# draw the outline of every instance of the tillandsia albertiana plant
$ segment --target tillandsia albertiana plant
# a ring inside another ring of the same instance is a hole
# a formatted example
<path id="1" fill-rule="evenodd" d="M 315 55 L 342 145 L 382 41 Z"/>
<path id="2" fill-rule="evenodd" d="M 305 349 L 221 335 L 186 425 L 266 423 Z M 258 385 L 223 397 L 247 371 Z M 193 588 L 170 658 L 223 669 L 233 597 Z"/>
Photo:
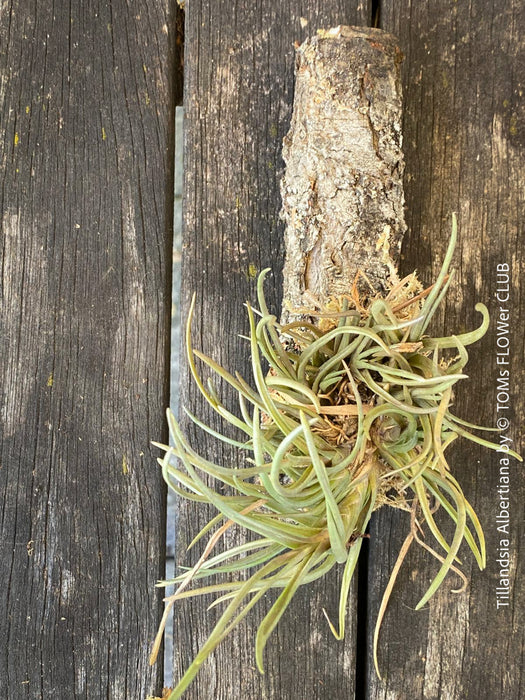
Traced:
<path id="1" fill-rule="evenodd" d="M 299 587 L 328 574 L 336 564 L 344 565 L 337 627 L 327 622 L 337 639 L 344 637 L 345 611 L 351 582 L 367 525 L 374 510 L 385 504 L 411 511 L 411 526 L 381 603 L 374 639 L 374 661 L 379 675 L 377 659 L 378 631 L 397 572 L 413 539 L 441 562 L 434 579 L 416 607 L 420 608 L 432 597 L 451 568 L 467 582 L 458 568 L 457 550 L 465 540 L 482 570 L 485 565 L 485 541 L 478 518 L 451 472 L 444 453 L 459 435 L 495 450 L 499 446 L 471 433 L 481 428 L 459 419 L 450 412 L 453 385 L 461 379 L 468 359 L 466 347 L 483 336 L 489 324 L 488 312 L 484 304 L 476 304 L 483 320 L 476 330 L 455 336 L 431 338 L 425 332 L 453 277 L 448 272 L 457 236 L 454 217 L 452 235 L 440 274 L 432 286 L 423 290 L 414 274 L 393 283 L 386 296 L 361 297 L 355 285 L 350 295 L 328 301 L 324 309 L 304 311 L 309 318 L 281 326 L 267 308 L 263 288 L 266 271 L 260 274 L 257 287 L 259 312 L 247 305 L 250 328 L 249 340 L 254 387 L 193 348 L 190 330 L 194 306 L 192 302 L 187 324 L 186 341 L 189 365 L 196 384 L 213 409 L 245 437 L 239 441 L 223 436 L 188 414 L 200 428 L 240 450 L 245 467 L 224 467 L 208 461 L 188 444 L 171 412 L 168 417 L 173 447 L 163 446 L 162 472 L 169 486 L 183 498 L 214 505 L 219 513 L 197 534 L 190 547 L 207 534 L 211 537 L 194 567 L 159 585 L 177 584 L 176 592 L 170 596 L 151 660 L 155 660 L 165 620 L 174 601 L 198 595 L 218 594 L 213 604 L 226 606 L 212 633 L 168 699 L 181 698 L 209 654 L 271 588 L 281 592 L 258 627 L 255 652 L 258 669 L 263 673 L 263 652 L 268 639 Z M 196 357 L 238 392 L 240 413 L 235 415 L 224 406 L 211 383 L 206 387 L 196 367 Z M 256 538 L 218 553 L 213 552 L 225 532 L 235 524 L 252 532 Z M 447 542 L 433 516 L 441 506 L 455 524 L 452 540 Z M 438 552 L 423 540 L 424 523 L 435 540 Z M 219 485 L 219 491 L 209 486 L 209 476 Z M 188 589 L 190 583 L 203 581 L 200 587 Z M 222 582 L 205 583 L 217 575 Z"/>

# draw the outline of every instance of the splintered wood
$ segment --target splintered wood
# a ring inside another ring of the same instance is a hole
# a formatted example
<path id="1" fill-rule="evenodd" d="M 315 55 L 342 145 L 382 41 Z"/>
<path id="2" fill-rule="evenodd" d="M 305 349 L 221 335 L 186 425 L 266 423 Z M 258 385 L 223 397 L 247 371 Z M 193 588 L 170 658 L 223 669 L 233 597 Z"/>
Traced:
<path id="1" fill-rule="evenodd" d="M 312 307 L 312 300 L 326 301 L 331 296 L 350 292 L 358 271 L 366 274 L 366 290 L 386 291 L 388 279 L 395 274 L 402 238 L 406 228 L 404 218 L 404 197 L 402 179 L 404 164 L 402 149 L 400 64 L 402 55 L 393 36 L 371 28 L 336 27 L 307 40 L 297 49 L 295 100 L 290 130 L 284 140 L 283 155 L 287 168 L 281 184 L 286 252 L 284 271 L 283 322 Z"/>

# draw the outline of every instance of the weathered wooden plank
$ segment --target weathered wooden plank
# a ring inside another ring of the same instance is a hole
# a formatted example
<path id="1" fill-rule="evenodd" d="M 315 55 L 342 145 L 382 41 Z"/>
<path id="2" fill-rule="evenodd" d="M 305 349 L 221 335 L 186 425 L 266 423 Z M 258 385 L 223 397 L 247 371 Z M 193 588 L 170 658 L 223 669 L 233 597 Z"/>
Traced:
<path id="1" fill-rule="evenodd" d="M 450 212 L 458 211 L 460 233 L 455 265 L 458 272 L 443 310 L 434 326 L 438 334 L 475 327 L 480 321 L 473 307 L 478 300 L 487 304 L 493 319 L 485 340 L 470 349 L 469 379 L 456 390 L 455 413 L 473 422 L 494 425 L 498 417 L 510 418 L 512 426 L 502 434 L 523 443 L 524 394 L 524 339 L 517 326 L 524 310 L 520 277 L 524 269 L 523 196 L 525 127 L 523 92 L 525 12 L 521 3 L 461 2 L 383 2 L 381 27 L 396 34 L 406 57 L 404 64 L 404 110 L 405 190 L 409 231 L 404 242 L 404 271 L 417 267 L 423 280 L 431 283 L 442 259 L 450 228 Z M 487 570 L 479 573 L 468 549 L 461 550 L 464 569 L 471 581 L 467 592 L 454 596 L 449 592 L 458 582 L 452 574 L 424 611 L 412 610 L 437 570 L 437 562 L 415 547 L 402 569 L 381 633 L 379 661 L 386 683 L 378 682 L 370 663 L 367 697 L 378 699 L 446 698 L 452 700 L 507 698 L 515 700 L 523 695 L 524 561 L 521 556 L 524 488 L 521 464 L 510 462 L 510 536 L 498 531 L 500 468 L 500 455 L 465 443 L 456 447 L 452 460 L 456 475 L 480 517 L 487 539 Z M 408 527 L 407 515 L 383 512 L 377 514 L 371 530 L 369 580 L 369 628 L 375 623 L 380 597 Z M 510 539 L 510 606 L 497 608 L 500 539 Z M 510 309 L 510 366 L 497 364 L 497 322 L 500 306 Z M 510 408 L 497 411 L 497 382 L 499 367 L 511 369 Z M 496 297 L 498 265 L 510 266 L 510 298 L 500 303 Z"/>
<path id="2" fill-rule="evenodd" d="M 169 243 L 172 212 L 173 8 L 169 1 L 138 2 L 31 3 L 13 0 L 2 3 L 0 11 L 2 263 L 1 375 L 2 421 L 0 476 L 1 504 L 0 696 L 4 698 L 141 698 L 161 688 L 161 667 L 149 669 L 148 655 L 159 618 L 159 600 L 152 587 L 162 572 L 165 492 L 149 446 L 151 438 L 164 434 L 163 410 L 168 400 Z"/>
<path id="3" fill-rule="evenodd" d="M 290 124 L 293 91 L 294 45 L 318 29 L 341 24 L 368 24 L 369 4 L 337 1 L 303 3 L 301 9 L 296 2 L 238 2 L 194 0 L 187 7 L 185 62 L 185 166 L 182 300 L 182 316 L 186 316 L 191 295 L 195 290 L 198 300 L 194 331 L 194 344 L 226 366 L 251 378 L 245 344 L 237 337 L 248 330 L 242 302 L 255 296 L 255 272 L 271 265 L 274 274 L 268 285 L 268 301 L 279 314 L 283 247 L 283 226 L 279 219 L 282 140 Z M 338 580 L 327 580 L 300 591 L 269 642 L 265 653 L 266 675 L 261 678 L 254 666 L 255 625 L 263 613 L 257 612 L 222 644 L 205 666 L 189 692 L 190 698 L 218 700 L 268 698 L 294 699 L 352 697 L 354 692 L 355 644 L 355 597 L 351 599 L 346 643 L 335 642 L 321 613 L 323 606 L 336 617 Z M 176 605 L 174 632 L 174 677 L 178 679 L 211 632 L 218 610 L 206 611 L 209 600 L 198 599 Z M 178 561 L 186 564 L 185 548 L 207 519 L 201 508 L 181 501 L 178 517 Z M 184 429 L 194 447 L 216 461 L 230 463 L 239 457 L 185 423 Z M 182 371 L 181 402 L 216 428 L 221 427 L 189 381 L 187 368 Z"/>

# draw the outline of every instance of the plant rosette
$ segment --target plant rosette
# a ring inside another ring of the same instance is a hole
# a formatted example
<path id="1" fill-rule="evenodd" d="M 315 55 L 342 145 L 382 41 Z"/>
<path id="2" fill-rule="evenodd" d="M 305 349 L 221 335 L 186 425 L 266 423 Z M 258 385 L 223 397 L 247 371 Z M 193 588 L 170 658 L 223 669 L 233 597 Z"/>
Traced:
<path id="1" fill-rule="evenodd" d="M 482 528 L 457 479 L 452 475 L 445 453 L 458 436 L 495 450 L 500 446 L 471 432 L 489 429 L 459 419 L 450 412 L 454 384 L 463 379 L 468 357 L 466 347 L 484 336 L 490 320 L 484 304 L 475 305 L 483 318 L 477 330 L 435 339 L 425 333 L 454 276 L 449 270 L 457 236 L 457 223 L 453 216 L 452 234 L 440 273 L 433 285 L 424 290 L 414 274 L 392 282 L 386 295 L 358 293 L 357 282 L 350 294 L 301 312 L 301 319 L 282 326 L 267 308 L 262 285 L 268 270 L 261 272 L 257 283 L 258 311 L 247 305 L 250 330 L 249 343 L 254 387 L 193 348 L 190 331 L 195 302 L 194 296 L 187 321 L 186 344 L 189 366 L 195 382 L 211 407 L 243 436 L 238 441 L 217 432 L 186 411 L 196 426 L 239 450 L 241 467 L 223 467 L 198 454 L 188 443 L 172 413 L 167 412 L 173 446 L 158 445 L 166 452 L 160 462 L 166 483 L 181 497 L 214 506 L 218 512 L 196 536 L 190 547 L 209 534 L 209 540 L 194 566 L 172 580 L 159 582 L 159 586 L 177 585 L 175 593 L 169 596 L 151 659 L 155 660 L 169 611 L 177 600 L 215 593 L 213 604 L 226 607 L 205 644 L 167 700 L 181 698 L 206 658 L 271 588 L 281 591 L 257 629 L 255 651 L 257 667 L 263 673 L 263 652 L 268 639 L 299 587 L 327 575 L 338 564 L 344 566 L 337 627 L 328 619 L 329 627 L 336 638 L 343 639 L 347 601 L 361 546 L 372 512 L 383 505 L 411 512 L 411 525 L 383 596 L 374 633 L 374 663 L 379 676 L 377 652 L 380 625 L 401 563 L 414 540 L 440 562 L 437 573 L 417 606 L 418 610 L 434 595 L 451 569 L 461 577 L 463 591 L 467 582 L 456 555 L 465 540 L 481 570 L 485 567 L 486 553 Z M 223 404 L 211 381 L 205 386 L 197 368 L 197 358 L 237 392 L 240 412 L 234 414 Z M 253 533 L 249 541 L 216 553 L 221 537 L 234 525 Z M 448 542 L 433 516 L 439 507 L 452 519 L 454 534 Z M 435 541 L 434 548 L 424 540 L 425 525 Z M 206 583 L 213 576 L 220 582 Z"/>

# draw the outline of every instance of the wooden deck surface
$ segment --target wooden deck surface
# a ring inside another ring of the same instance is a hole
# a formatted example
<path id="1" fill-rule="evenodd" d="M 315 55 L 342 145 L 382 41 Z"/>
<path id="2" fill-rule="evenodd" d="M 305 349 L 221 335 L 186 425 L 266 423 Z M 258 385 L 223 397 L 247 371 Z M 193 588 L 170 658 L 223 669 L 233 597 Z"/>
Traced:
<path id="1" fill-rule="evenodd" d="M 0 698 L 141 700 L 161 687 L 162 668 L 148 666 L 148 655 L 162 610 L 152 587 L 164 570 L 165 492 L 150 442 L 153 437 L 165 437 L 164 409 L 168 401 L 168 371 L 173 163 L 173 122 L 175 97 L 175 9 L 170 0 L 129 2 L 35 3 L 13 0 L 0 4 L 1 236 L 1 335 L 0 572 Z"/>
<path id="2" fill-rule="evenodd" d="M 149 440 L 165 438 L 164 409 L 168 402 L 168 362 L 173 175 L 174 107 L 180 96 L 180 12 L 170 0 L 38 4 L 9 0 L 0 4 L 1 240 L 0 374 L 2 383 L 0 462 L 0 562 L 0 698 L 142 700 L 162 687 L 162 667 L 148 668 L 148 654 L 161 612 L 152 584 L 162 575 L 165 537 L 164 491 Z M 247 332 L 243 301 L 255 298 L 254 272 L 270 265 L 269 303 L 279 312 L 283 247 L 280 213 L 281 141 L 289 126 L 293 96 L 294 43 L 322 28 L 340 24 L 370 25 L 374 12 L 382 28 L 397 35 L 403 52 L 405 183 L 408 231 L 403 250 L 403 271 L 417 268 L 422 279 L 431 283 L 445 251 L 452 210 L 459 213 L 460 237 L 455 259 L 457 275 L 434 330 L 463 331 L 479 324 L 475 302 L 485 302 L 494 320 L 485 339 L 470 350 L 469 379 L 456 390 L 455 412 L 466 419 L 493 426 L 498 418 L 510 419 L 504 433 L 519 450 L 524 428 L 525 344 L 520 322 L 523 317 L 525 134 L 523 98 L 525 11 L 521 3 L 385 0 L 378 3 L 336 0 L 192 0 L 187 2 L 185 36 L 185 159 L 182 300 L 183 319 L 193 290 L 198 296 L 194 344 L 231 369 L 250 375 L 238 334 Z M 350 698 L 377 700 L 520 700 L 524 694 L 523 506 L 525 494 L 522 466 L 511 462 L 508 536 L 500 530 L 500 455 L 463 442 L 455 448 L 453 466 L 484 526 L 489 565 L 480 573 L 466 550 L 461 557 L 471 585 L 455 597 L 453 574 L 424 611 L 413 610 L 436 570 L 436 561 L 414 547 L 403 566 L 382 628 L 379 658 L 385 681 L 376 679 L 371 661 L 371 634 L 383 589 L 409 525 L 404 514 L 380 511 L 373 517 L 369 542 L 348 607 L 347 639 L 333 640 L 321 610 L 336 616 L 338 575 L 299 592 L 267 645 L 265 677 L 256 672 L 253 649 L 257 611 L 209 659 L 187 696 L 196 700 L 336 700 Z M 176 607 L 174 675 L 178 678 L 212 629 L 214 614 L 203 599 Z M 509 310 L 510 400 L 497 411 L 499 307 Z M 178 559 L 185 564 L 185 547 L 206 520 L 191 504 L 181 503 L 177 518 Z M 509 540 L 510 570 L 509 605 L 497 608 L 501 539 Z M 218 426 L 181 367 L 181 403 Z M 184 425 L 194 446 L 218 459 L 233 460 L 232 453 Z M 509 299 L 496 299 L 499 266 L 509 266 Z"/>
<path id="3" fill-rule="evenodd" d="M 457 273 L 446 303 L 434 326 L 438 335 L 478 326 L 480 316 L 473 308 L 479 300 L 488 306 L 492 321 L 485 339 L 469 349 L 468 377 L 456 390 L 454 412 L 463 418 L 482 425 L 495 425 L 498 418 L 508 418 L 511 426 L 502 432 L 523 452 L 525 404 L 525 342 L 519 326 L 524 313 L 523 274 L 525 259 L 524 215 L 525 211 L 525 116 L 523 97 L 525 10 L 517 0 L 503 6 L 489 2 L 394 2 L 382 3 L 381 25 L 397 35 L 404 53 L 404 147 L 406 162 L 405 189 L 408 232 L 404 248 L 404 271 L 417 268 L 424 280 L 433 281 L 450 231 L 450 212 L 458 211 L 460 234 L 454 263 Z M 380 684 L 369 665 L 367 673 L 367 697 L 379 700 L 398 698 L 446 698 L 464 700 L 507 698 L 517 700 L 524 695 L 524 630 L 525 604 L 523 535 L 525 484 L 522 464 L 510 460 L 510 524 L 508 537 L 498 529 L 500 508 L 500 459 L 503 455 L 458 440 L 451 458 L 455 473 L 482 522 L 487 542 L 487 569 L 481 573 L 466 548 L 459 551 L 470 583 L 466 592 L 457 596 L 449 592 L 459 581 L 452 575 L 423 612 L 412 610 L 437 569 L 437 562 L 416 546 L 403 566 L 381 637 L 380 661 L 387 681 Z M 378 607 L 378 596 L 393 565 L 407 526 L 406 516 L 381 511 L 370 530 L 368 620 L 372 626 Z M 510 409 L 497 411 L 497 380 L 499 372 L 497 340 L 501 306 L 510 314 Z M 496 607 L 501 567 L 498 550 L 501 540 L 508 539 L 511 562 L 509 607 Z M 509 300 L 497 301 L 498 265 L 509 265 Z"/>

